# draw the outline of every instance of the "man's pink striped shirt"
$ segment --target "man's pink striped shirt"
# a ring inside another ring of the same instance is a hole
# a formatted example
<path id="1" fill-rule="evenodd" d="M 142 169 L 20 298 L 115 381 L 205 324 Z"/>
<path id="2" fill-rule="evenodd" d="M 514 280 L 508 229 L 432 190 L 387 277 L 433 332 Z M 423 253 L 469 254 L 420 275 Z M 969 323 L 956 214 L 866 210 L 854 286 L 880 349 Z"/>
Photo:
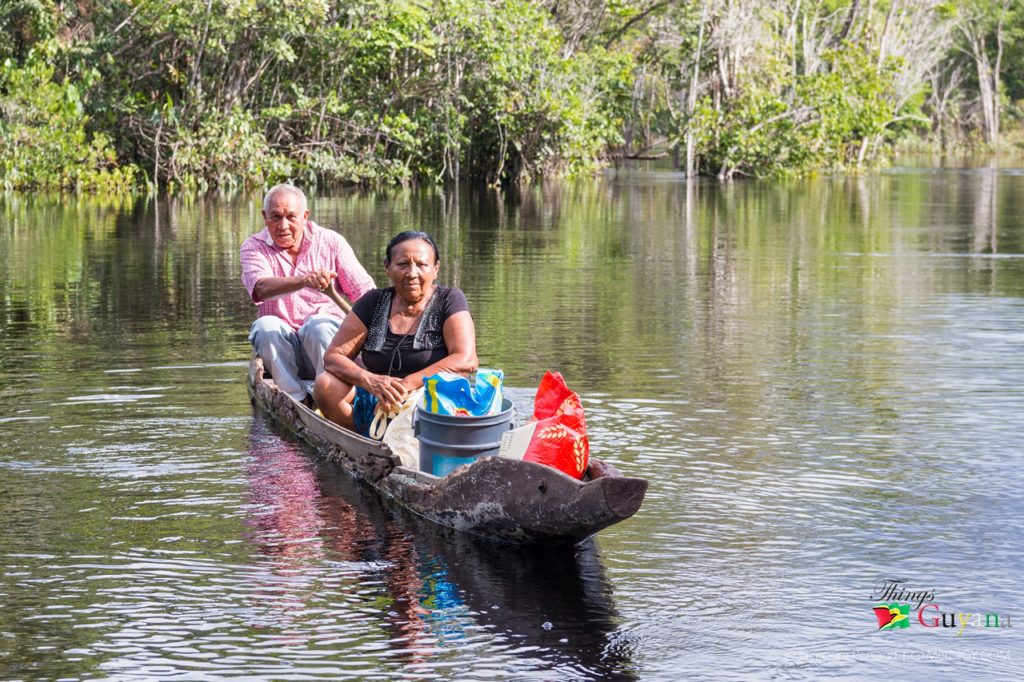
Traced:
<path id="1" fill-rule="evenodd" d="M 279 317 L 297 330 L 310 315 L 325 314 L 341 319 L 345 316 L 326 294 L 309 288 L 303 288 L 295 292 L 264 301 L 257 300 L 253 293 L 256 282 L 266 277 L 291 277 L 308 273 L 317 269 L 329 269 L 338 273 L 333 285 L 353 302 L 375 287 L 373 280 L 358 260 L 348 242 L 339 234 L 317 225 L 312 221 L 307 221 L 299 253 L 293 263 L 285 251 L 276 245 L 267 229 L 249 237 L 243 244 L 240 251 L 243 284 L 258 309 L 258 316 L 271 315 Z"/>

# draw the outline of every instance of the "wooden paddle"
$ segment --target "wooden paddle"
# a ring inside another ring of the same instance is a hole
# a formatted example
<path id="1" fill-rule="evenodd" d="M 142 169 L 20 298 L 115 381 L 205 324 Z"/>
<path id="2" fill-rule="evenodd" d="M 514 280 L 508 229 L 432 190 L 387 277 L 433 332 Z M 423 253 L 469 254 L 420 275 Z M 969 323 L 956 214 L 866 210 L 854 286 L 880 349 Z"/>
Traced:
<path id="1" fill-rule="evenodd" d="M 332 299 L 332 300 L 346 315 L 352 311 L 352 306 L 336 291 L 333 281 L 329 283 L 325 289 L 320 290 Z"/>
<path id="2" fill-rule="evenodd" d="M 352 306 L 337 292 L 332 281 L 323 291 L 331 298 L 333 302 L 347 314 L 352 311 Z"/>

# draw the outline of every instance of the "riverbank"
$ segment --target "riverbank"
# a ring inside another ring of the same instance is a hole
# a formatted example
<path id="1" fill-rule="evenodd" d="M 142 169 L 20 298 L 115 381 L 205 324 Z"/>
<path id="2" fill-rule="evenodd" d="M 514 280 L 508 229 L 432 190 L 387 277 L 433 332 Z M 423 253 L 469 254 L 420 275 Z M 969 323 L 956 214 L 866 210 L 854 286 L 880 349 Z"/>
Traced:
<path id="1" fill-rule="evenodd" d="M 689 174 L 728 178 L 796 176 L 882 165 L 903 140 L 918 138 L 933 144 L 994 146 L 1005 130 L 1021 128 L 1018 102 L 1024 99 L 1024 53 L 1015 42 L 1024 17 L 994 4 L 959 0 L 945 5 L 809 2 L 681 5 L 657 1 L 583 5 L 542 0 L 433 0 L 401 1 L 270 0 L 256 4 L 200 0 L 135 4 L 106 0 L 70 5 L 43 0 L 0 13 L 0 26 L 10 38 L 0 49 L 0 189 L 102 191 L 132 189 L 183 192 L 261 187 L 288 178 L 307 186 L 340 183 L 364 186 L 434 185 L 458 178 L 505 186 L 543 178 L 588 176 L 618 158 L 642 158 L 671 149 Z"/>

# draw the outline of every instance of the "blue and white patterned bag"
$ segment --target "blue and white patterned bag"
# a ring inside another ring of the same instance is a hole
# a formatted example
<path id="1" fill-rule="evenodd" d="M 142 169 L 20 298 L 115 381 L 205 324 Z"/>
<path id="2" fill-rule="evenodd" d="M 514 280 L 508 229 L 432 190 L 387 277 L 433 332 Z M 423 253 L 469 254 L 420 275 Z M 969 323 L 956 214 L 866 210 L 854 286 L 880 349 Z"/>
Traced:
<path id="1" fill-rule="evenodd" d="M 500 414 L 502 405 L 502 393 L 503 371 L 492 369 L 479 369 L 474 375 L 468 378 L 458 374 L 443 372 L 424 378 L 424 396 L 419 408 L 427 412 L 444 415 L 463 416 L 486 416 Z"/>

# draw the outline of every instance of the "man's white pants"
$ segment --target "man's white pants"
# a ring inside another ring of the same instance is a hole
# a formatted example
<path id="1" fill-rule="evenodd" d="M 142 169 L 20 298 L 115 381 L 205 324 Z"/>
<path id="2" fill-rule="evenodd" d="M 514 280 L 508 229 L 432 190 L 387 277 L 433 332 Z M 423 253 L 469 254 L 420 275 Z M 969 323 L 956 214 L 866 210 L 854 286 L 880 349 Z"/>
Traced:
<path id="1" fill-rule="evenodd" d="M 307 394 L 307 384 L 323 371 L 323 355 L 340 326 L 340 320 L 328 315 L 314 315 L 307 318 L 298 330 L 294 330 L 280 318 L 272 315 L 259 317 L 252 325 L 249 340 L 271 374 L 279 388 L 300 402 Z"/>

